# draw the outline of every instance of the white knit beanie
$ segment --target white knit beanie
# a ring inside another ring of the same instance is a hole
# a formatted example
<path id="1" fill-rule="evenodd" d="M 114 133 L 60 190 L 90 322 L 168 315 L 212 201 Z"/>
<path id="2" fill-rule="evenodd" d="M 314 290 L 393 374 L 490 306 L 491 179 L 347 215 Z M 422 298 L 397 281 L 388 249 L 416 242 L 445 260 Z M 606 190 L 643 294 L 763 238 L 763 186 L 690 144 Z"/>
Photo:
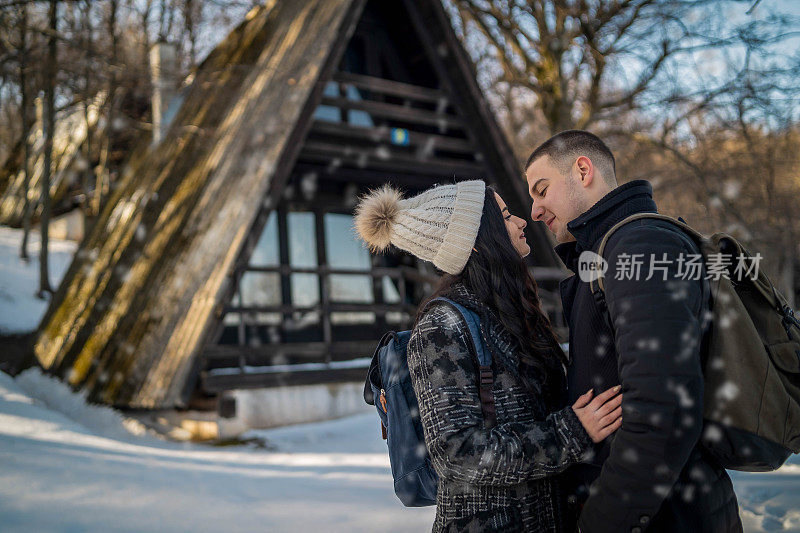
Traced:
<path id="1" fill-rule="evenodd" d="M 376 252 L 382 252 L 392 244 L 424 260 L 431 261 L 438 269 L 451 274 L 460 274 L 468 260 L 476 239 L 482 215 L 486 184 L 480 180 L 471 180 L 432 188 L 412 198 L 404 199 L 399 191 L 388 185 L 372 191 L 362 198 L 356 209 L 355 226 L 361 238 Z"/>

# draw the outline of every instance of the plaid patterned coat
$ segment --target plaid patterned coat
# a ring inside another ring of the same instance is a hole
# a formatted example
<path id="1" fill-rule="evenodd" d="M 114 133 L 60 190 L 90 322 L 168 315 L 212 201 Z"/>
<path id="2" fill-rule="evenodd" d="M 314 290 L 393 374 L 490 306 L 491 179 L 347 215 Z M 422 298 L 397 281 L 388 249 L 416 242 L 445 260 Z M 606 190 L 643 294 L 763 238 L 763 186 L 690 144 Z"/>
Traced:
<path id="1" fill-rule="evenodd" d="M 555 475 L 590 453 L 592 443 L 570 406 L 548 415 L 543 398 L 534 396 L 524 386 L 517 371 L 516 343 L 509 332 L 492 316 L 483 320 L 481 326 L 492 356 L 495 376 L 493 390 L 497 414 L 497 426 L 485 429 L 478 390 L 476 361 L 469 351 L 469 330 L 460 315 L 446 303 L 434 303 L 426 311 L 414 329 L 408 347 L 408 362 L 414 388 L 418 399 L 426 444 L 439 478 L 436 516 L 432 531 L 524 531 L 547 532 L 564 530 L 564 517 L 560 516 Z M 461 285 L 456 285 L 449 297 L 478 312 L 481 304 Z"/>

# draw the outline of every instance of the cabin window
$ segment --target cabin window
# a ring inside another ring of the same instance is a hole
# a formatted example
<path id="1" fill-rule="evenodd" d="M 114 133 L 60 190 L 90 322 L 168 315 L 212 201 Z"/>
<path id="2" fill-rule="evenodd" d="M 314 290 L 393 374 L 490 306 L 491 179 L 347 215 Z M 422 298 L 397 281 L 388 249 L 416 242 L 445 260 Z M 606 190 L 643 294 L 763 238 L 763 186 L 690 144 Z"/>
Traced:
<path id="1" fill-rule="evenodd" d="M 319 105 L 315 111 L 314 119 L 330 122 L 341 122 L 341 111 L 338 107 L 326 105 Z M 334 81 L 327 82 L 323 91 L 323 96 L 333 98 L 337 98 L 340 96 L 338 83 Z"/>
<path id="2" fill-rule="evenodd" d="M 265 272 L 249 271 L 242 274 L 234 305 L 246 308 L 255 308 L 281 305 L 281 285 L 280 274 L 273 272 Z M 253 267 L 273 267 L 279 265 L 278 233 L 276 212 L 272 212 L 269 216 L 251 256 L 249 264 Z M 269 313 L 251 310 L 242 313 L 242 319 L 246 327 L 246 343 L 252 345 L 263 340 L 264 335 L 260 330 L 260 326 L 269 325 L 273 326 L 281 323 L 281 314 L 273 312 Z"/>
<path id="3" fill-rule="evenodd" d="M 243 274 L 240 281 L 239 290 L 242 307 L 247 308 L 254 308 L 280 305 L 281 301 L 280 282 L 280 276 L 276 273 L 255 272 L 249 271 Z"/>
<path id="4" fill-rule="evenodd" d="M 355 237 L 352 215 L 327 213 L 324 218 L 327 264 L 330 268 L 336 270 L 349 270 L 362 271 L 369 270 L 371 266 L 368 252 Z M 363 303 L 370 303 L 374 301 L 370 276 L 361 274 L 330 274 L 329 279 L 331 301 L 338 302 Z"/>
<path id="5" fill-rule="evenodd" d="M 373 127 L 374 123 L 371 116 L 366 111 L 354 109 L 347 110 L 347 122 L 352 125 L 363 127 Z M 363 100 L 362 95 L 356 87 L 351 85 L 346 85 L 346 95 L 347 99 L 357 101 Z"/>
<path id="6" fill-rule="evenodd" d="M 291 212 L 287 214 L 289 259 L 291 268 L 305 268 L 314 269 L 318 267 L 314 214 L 310 212 Z M 311 307 L 319 303 L 319 280 L 317 274 L 309 273 L 292 273 L 290 279 L 292 305 L 298 307 Z"/>
<path id="7" fill-rule="evenodd" d="M 370 128 L 374 126 L 374 122 L 369 113 L 363 110 L 355 109 L 343 110 L 336 106 L 320 104 L 315 111 L 314 119 L 329 122 L 339 123 L 343 121 L 342 114 L 345 112 L 346 122 L 355 126 L 366 127 Z M 328 81 L 323 90 L 323 96 L 330 98 L 341 98 L 343 95 L 347 100 L 360 101 L 365 99 L 357 87 L 350 85 L 343 85 L 344 94 L 342 94 L 339 85 L 336 81 Z"/>
<path id="8" fill-rule="evenodd" d="M 249 262 L 250 266 L 259 267 L 268 267 L 280 265 L 279 254 L 278 237 L 277 216 L 274 210 L 268 217 L 267 221 L 260 237 L 254 249 Z"/>
<path id="9" fill-rule="evenodd" d="M 324 215 L 326 259 L 328 267 L 334 270 L 370 271 L 371 261 L 367 250 L 356 237 L 353 225 L 353 218 L 350 214 L 328 213 Z M 328 275 L 329 297 L 331 302 L 363 304 L 374 304 L 374 297 L 371 276 L 366 274 L 354 274 L 339 273 Z M 331 312 L 331 323 L 335 325 L 374 323 L 375 315 L 371 312 Z"/>
<path id="10" fill-rule="evenodd" d="M 236 312 L 229 312 L 224 315 L 223 322 L 226 327 L 231 326 L 235 327 L 239 325 L 241 320 L 240 314 Z M 237 289 L 231 301 L 231 307 L 239 307 L 241 300 L 239 296 L 239 290 Z"/>

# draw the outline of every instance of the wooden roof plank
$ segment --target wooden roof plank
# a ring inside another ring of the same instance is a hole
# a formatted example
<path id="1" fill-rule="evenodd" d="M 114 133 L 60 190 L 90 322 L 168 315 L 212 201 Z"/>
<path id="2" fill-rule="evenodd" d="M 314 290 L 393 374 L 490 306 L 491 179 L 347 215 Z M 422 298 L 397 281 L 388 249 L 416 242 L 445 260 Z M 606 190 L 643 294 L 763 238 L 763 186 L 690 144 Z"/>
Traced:
<path id="1" fill-rule="evenodd" d="M 433 156 L 427 156 L 401 153 L 385 147 L 381 150 L 374 148 L 364 148 L 352 146 L 343 146 L 339 144 L 319 141 L 307 141 L 303 147 L 301 154 L 307 157 L 318 155 L 328 158 L 338 158 L 343 161 L 356 162 L 373 168 L 402 171 L 417 171 L 429 174 L 450 174 L 454 173 L 458 176 L 462 173 L 467 175 L 485 174 L 485 169 L 480 162 Z"/>
<path id="2" fill-rule="evenodd" d="M 354 100 L 342 97 L 326 97 L 322 98 L 322 104 L 348 110 L 361 110 L 375 116 L 389 118 L 409 123 L 416 123 L 437 126 L 442 130 L 455 129 L 464 129 L 465 125 L 461 119 L 456 115 L 449 114 L 387 103 L 367 100 Z"/>
<path id="3" fill-rule="evenodd" d="M 447 100 L 445 93 L 438 89 L 434 89 L 376 77 L 341 71 L 334 73 L 333 79 L 338 82 L 353 85 L 359 88 L 400 97 L 435 103 L 439 103 Z"/>
<path id="4" fill-rule="evenodd" d="M 374 143 L 387 143 L 392 144 L 392 128 L 386 127 L 369 127 L 355 126 L 345 123 L 328 122 L 321 120 L 315 120 L 311 132 L 334 137 Z M 476 149 L 472 143 L 466 139 L 435 134 L 419 132 L 412 130 L 406 130 L 408 134 L 408 146 L 421 147 L 427 150 L 442 150 L 460 153 L 475 153 Z"/>

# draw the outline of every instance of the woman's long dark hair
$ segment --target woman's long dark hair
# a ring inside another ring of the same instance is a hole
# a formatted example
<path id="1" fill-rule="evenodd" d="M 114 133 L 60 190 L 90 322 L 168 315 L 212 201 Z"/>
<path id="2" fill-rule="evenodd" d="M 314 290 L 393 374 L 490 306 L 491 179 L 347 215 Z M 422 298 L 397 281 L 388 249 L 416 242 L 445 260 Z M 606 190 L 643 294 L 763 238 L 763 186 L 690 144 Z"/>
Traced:
<path id="1" fill-rule="evenodd" d="M 428 301 L 439 296 L 448 296 L 454 283 L 461 283 L 496 316 L 499 321 L 511 334 L 519 346 L 519 372 L 528 388 L 532 389 L 531 378 L 543 384 L 545 397 L 548 403 L 557 403 L 563 383 L 560 379 L 555 379 L 561 372 L 561 365 L 556 351 L 557 340 L 547 317 L 542 310 L 536 284 L 526 264 L 512 244 L 493 188 L 487 186 L 480 225 L 473 251 L 462 272 L 456 275 L 444 274 L 430 298 L 421 304 L 419 314 L 424 310 Z"/>

